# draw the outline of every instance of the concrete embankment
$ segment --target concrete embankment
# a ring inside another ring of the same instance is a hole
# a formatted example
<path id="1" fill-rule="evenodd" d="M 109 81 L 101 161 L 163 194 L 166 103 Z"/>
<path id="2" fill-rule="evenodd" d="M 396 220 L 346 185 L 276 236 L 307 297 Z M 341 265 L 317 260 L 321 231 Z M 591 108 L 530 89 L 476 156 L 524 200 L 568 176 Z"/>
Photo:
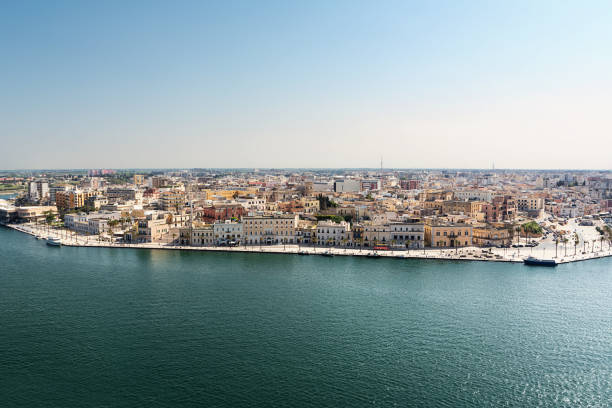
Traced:
<path id="1" fill-rule="evenodd" d="M 43 238 L 52 237 L 60 238 L 63 246 L 92 247 L 170 250 L 255 253 L 312 255 L 329 256 L 359 256 L 373 258 L 433 259 L 440 260 L 467 261 L 502 262 L 509 262 L 522 263 L 527 256 L 523 251 L 512 248 L 504 249 L 498 248 L 486 249 L 471 247 L 456 249 L 423 249 L 375 251 L 368 249 L 318 247 L 291 245 L 220 247 L 215 246 L 207 247 L 180 246 L 176 245 L 151 243 L 129 244 L 113 243 L 106 241 L 99 241 L 97 237 L 91 237 L 75 236 L 71 233 L 63 230 L 48 229 L 44 227 L 27 224 L 15 224 L 6 226 L 8 227 L 35 236 Z M 560 264 L 612 256 L 612 250 L 568 256 L 560 256 L 555 260 Z"/>

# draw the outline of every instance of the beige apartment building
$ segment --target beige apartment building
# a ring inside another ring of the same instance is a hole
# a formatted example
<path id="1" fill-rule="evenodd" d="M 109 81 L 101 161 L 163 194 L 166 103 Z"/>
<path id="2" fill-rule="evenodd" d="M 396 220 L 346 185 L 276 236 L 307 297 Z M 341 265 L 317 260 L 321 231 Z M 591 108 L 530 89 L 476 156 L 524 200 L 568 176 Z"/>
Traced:
<path id="1" fill-rule="evenodd" d="M 297 243 L 297 239 L 298 215 L 294 214 L 274 214 L 276 215 L 254 216 L 243 216 L 242 219 L 244 238 L 246 244 L 255 245 L 264 244 L 268 245 L 273 244 L 290 243 Z"/>
<path id="2" fill-rule="evenodd" d="M 426 223 L 424 228 L 426 245 L 432 247 L 464 247 L 472 245 L 472 236 L 473 230 L 472 226 L 465 224 L 434 224 Z"/>
<path id="3" fill-rule="evenodd" d="M 510 233 L 507 229 L 495 228 L 482 227 L 482 228 L 475 227 L 473 230 L 473 244 L 477 246 L 491 246 L 498 247 L 510 245 L 512 241 L 512 237 Z"/>
<path id="4" fill-rule="evenodd" d="M 474 216 L 482 210 L 482 206 L 487 203 L 475 201 L 446 201 L 442 203 L 442 212 L 446 214 L 455 213 L 460 213 L 471 216 Z"/>
<path id="5" fill-rule="evenodd" d="M 90 197 L 95 195 L 94 193 L 77 190 L 72 190 L 70 191 L 57 191 L 55 195 L 56 205 L 59 211 L 71 210 L 72 209 L 84 207 L 86 200 Z"/>

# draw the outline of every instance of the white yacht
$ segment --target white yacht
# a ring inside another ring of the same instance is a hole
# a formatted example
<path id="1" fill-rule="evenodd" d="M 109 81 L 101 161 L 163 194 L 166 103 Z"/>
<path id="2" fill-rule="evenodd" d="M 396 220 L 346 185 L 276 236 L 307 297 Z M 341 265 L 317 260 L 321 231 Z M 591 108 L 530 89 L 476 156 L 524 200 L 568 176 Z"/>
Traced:
<path id="1" fill-rule="evenodd" d="M 54 246 L 61 246 L 61 239 L 56 237 L 50 236 L 48 237 L 47 238 L 47 245 Z"/>

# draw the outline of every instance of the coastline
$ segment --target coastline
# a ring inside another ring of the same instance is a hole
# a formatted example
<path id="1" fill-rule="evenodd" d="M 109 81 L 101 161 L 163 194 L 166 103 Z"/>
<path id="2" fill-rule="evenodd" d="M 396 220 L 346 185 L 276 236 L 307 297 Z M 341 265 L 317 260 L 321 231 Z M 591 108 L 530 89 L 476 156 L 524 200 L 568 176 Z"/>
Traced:
<path id="1" fill-rule="evenodd" d="M 146 243 L 130 244 L 105 242 L 81 236 L 62 238 L 58 230 L 47 230 L 43 227 L 38 227 L 28 224 L 8 224 L 3 226 L 35 237 L 40 235 L 45 239 L 49 236 L 60 238 L 62 246 L 79 247 L 90 247 L 169 250 L 192 251 L 227 252 L 254 253 L 325 256 L 357 256 L 375 259 L 382 258 L 421 259 L 456 261 L 487 262 L 501 262 L 522 263 L 529 255 L 513 248 L 493 248 L 463 247 L 458 249 L 448 248 L 441 249 L 433 248 L 402 250 L 392 250 L 378 251 L 370 249 L 364 249 L 329 247 L 319 247 L 295 245 L 275 245 L 224 247 L 214 246 L 187 246 L 153 243 Z M 612 250 L 583 254 L 555 257 L 557 264 L 569 263 L 608 257 L 612 257 Z"/>

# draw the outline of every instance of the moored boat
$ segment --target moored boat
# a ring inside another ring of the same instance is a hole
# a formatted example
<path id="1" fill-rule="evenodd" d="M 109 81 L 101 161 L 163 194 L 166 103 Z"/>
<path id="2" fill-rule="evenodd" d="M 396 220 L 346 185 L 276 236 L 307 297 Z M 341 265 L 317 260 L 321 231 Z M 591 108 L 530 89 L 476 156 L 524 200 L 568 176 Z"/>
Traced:
<path id="1" fill-rule="evenodd" d="M 552 267 L 557 266 L 557 262 L 553 259 L 542 259 L 533 257 L 529 257 L 524 259 L 524 263 L 525 265 L 536 266 L 543 266 Z"/>
<path id="2" fill-rule="evenodd" d="M 47 239 L 47 245 L 52 246 L 61 246 L 61 239 L 56 237 L 49 236 Z"/>

